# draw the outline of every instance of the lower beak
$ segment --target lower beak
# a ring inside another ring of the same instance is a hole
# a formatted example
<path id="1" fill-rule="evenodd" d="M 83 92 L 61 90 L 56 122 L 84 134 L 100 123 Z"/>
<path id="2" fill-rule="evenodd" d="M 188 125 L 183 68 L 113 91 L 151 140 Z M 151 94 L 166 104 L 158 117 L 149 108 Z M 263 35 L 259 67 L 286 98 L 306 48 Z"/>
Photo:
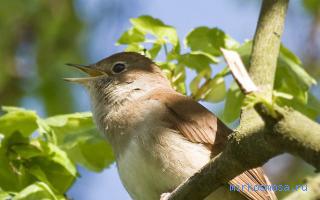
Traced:
<path id="1" fill-rule="evenodd" d="M 90 66 L 75 64 L 68 64 L 70 63 L 66 64 L 66 65 L 77 68 L 89 75 L 89 77 L 77 78 L 64 78 L 64 80 L 71 82 L 79 83 L 83 84 L 89 81 L 97 78 L 102 76 L 106 76 L 107 74 L 104 72 L 100 70 L 96 69 L 89 65 Z"/>

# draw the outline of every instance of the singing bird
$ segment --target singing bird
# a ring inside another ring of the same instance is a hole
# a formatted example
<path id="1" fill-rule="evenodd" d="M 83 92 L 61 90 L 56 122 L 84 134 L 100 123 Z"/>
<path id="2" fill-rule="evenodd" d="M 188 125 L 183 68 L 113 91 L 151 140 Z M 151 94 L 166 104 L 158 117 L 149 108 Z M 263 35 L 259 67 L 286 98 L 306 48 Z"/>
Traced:
<path id="1" fill-rule="evenodd" d="M 90 96 L 94 120 L 99 130 L 104 134 L 111 145 L 115 154 L 117 167 L 123 184 L 130 195 L 135 200 L 159 200 L 161 195 L 172 191 L 185 180 L 196 172 L 212 158 L 221 152 L 226 144 L 227 138 L 232 131 L 225 125 L 212 113 L 196 101 L 175 91 L 161 70 L 151 59 L 134 52 L 120 52 L 91 65 L 68 64 L 88 73 L 89 77 L 79 78 L 67 78 L 68 81 L 80 83 L 85 86 Z M 205 200 L 236 199 L 269 200 L 277 199 L 273 191 L 256 191 L 240 188 L 240 192 L 230 191 L 227 183 L 208 196 Z M 260 167 L 246 171 L 228 183 L 238 186 L 249 185 L 253 186 L 271 184 Z"/>

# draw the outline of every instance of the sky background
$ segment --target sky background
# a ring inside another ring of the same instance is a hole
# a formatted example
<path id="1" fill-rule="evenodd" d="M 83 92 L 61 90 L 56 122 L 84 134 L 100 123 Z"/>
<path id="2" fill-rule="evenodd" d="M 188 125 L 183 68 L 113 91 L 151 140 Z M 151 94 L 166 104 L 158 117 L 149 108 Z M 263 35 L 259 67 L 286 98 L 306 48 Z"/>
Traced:
<path id="1" fill-rule="evenodd" d="M 260 1 L 246 0 L 200 0 L 196 1 L 148 0 L 77 0 L 75 6 L 78 15 L 87 25 L 86 31 L 87 35 L 84 39 L 86 44 L 83 48 L 84 54 L 88 55 L 87 59 L 89 63 L 95 62 L 109 55 L 124 49 L 124 47 L 114 45 L 121 34 L 130 27 L 129 19 L 133 17 L 137 17 L 141 15 L 150 15 L 161 20 L 177 29 L 180 39 L 185 37 L 192 29 L 199 26 L 218 27 L 240 42 L 253 37 L 259 13 L 260 5 Z M 68 193 L 71 198 L 78 200 L 98 200 L 102 199 L 125 200 L 129 200 L 130 198 L 121 183 L 114 164 L 109 168 L 100 173 L 95 173 L 89 172 L 82 168 L 79 168 L 81 176 Z M 283 43 L 298 55 L 303 55 L 303 45 L 307 38 L 306 31 L 300 31 L 307 29 L 310 25 L 310 19 L 300 4 L 302 1 L 291 1 L 287 18 L 286 27 L 283 38 Z M 290 160 L 291 156 L 283 156 L 274 159 L 266 165 L 266 170 L 275 180 L 274 176 L 285 167 L 286 160 Z M 90 105 L 88 97 L 83 88 L 79 86 L 74 86 L 74 96 L 76 94 L 79 111 L 86 111 L 90 109 Z M 221 104 L 215 105 L 205 104 L 212 110 L 218 112 L 221 108 Z M 194 75 L 189 72 L 188 79 Z"/>

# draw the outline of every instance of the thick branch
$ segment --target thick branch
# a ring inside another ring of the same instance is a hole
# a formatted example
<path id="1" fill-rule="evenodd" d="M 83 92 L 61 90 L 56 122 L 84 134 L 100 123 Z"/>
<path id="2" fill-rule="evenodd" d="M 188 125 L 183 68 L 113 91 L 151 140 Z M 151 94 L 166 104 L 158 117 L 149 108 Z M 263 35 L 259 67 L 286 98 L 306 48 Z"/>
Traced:
<path id="1" fill-rule="evenodd" d="M 266 132 L 265 137 L 266 141 L 277 149 L 281 150 L 282 149 L 289 153 L 300 157 L 320 171 L 320 125 L 298 112 L 292 109 L 286 108 L 276 107 L 274 108 L 277 116 L 273 118 L 264 108 L 262 104 L 255 106 L 260 115 L 263 117 L 266 124 L 266 129 L 271 131 Z"/>
<path id="2" fill-rule="evenodd" d="M 269 100 L 271 100 L 274 79 L 281 40 L 281 36 L 283 32 L 284 27 L 284 23 L 288 5 L 288 0 L 263 0 L 262 6 L 260 15 L 254 39 L 250 63 L 249 72 L 250 77 L 252 78 L 254 82 L 261 90 L 264 96 Z"/>

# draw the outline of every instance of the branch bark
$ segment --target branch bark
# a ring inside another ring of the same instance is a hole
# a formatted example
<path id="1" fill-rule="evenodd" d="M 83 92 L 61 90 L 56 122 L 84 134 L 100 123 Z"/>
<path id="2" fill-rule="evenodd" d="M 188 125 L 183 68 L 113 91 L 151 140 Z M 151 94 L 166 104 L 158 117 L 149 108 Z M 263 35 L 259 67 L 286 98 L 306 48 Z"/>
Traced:
<path id="1" fill-rule="evenodd" d="M 249 75 L 253 80 L 255 84 L 259 87 L 266 99 L 271 100 L 272 96 L 272 92 L 275 75 L 277 61 L 281 42 L 281 38 L 284 28 L 285 16 L 286 16 L 289 0 L 263 0 L 260 14 L 254 39 L 253 44 L 249 69 Z"/>
<path id="2" fill-rule="evenodd" d="M 264 139 L 275 149 L 279 150 L 284 150 L 284 151 L 300 157 L 307 162 L 316 168 L 317 171 L 320 171 L 320 125 L 298 112 L 290 108 L 283 108 L 275 106 L 274 109 L 276 116 L 272 116 L 266 110 L 262 104 L 255 105 L 255 107 L 258 112 L 262 117 L 266 123 L 265 129 L 270 130 L 265 132 Z"/>

